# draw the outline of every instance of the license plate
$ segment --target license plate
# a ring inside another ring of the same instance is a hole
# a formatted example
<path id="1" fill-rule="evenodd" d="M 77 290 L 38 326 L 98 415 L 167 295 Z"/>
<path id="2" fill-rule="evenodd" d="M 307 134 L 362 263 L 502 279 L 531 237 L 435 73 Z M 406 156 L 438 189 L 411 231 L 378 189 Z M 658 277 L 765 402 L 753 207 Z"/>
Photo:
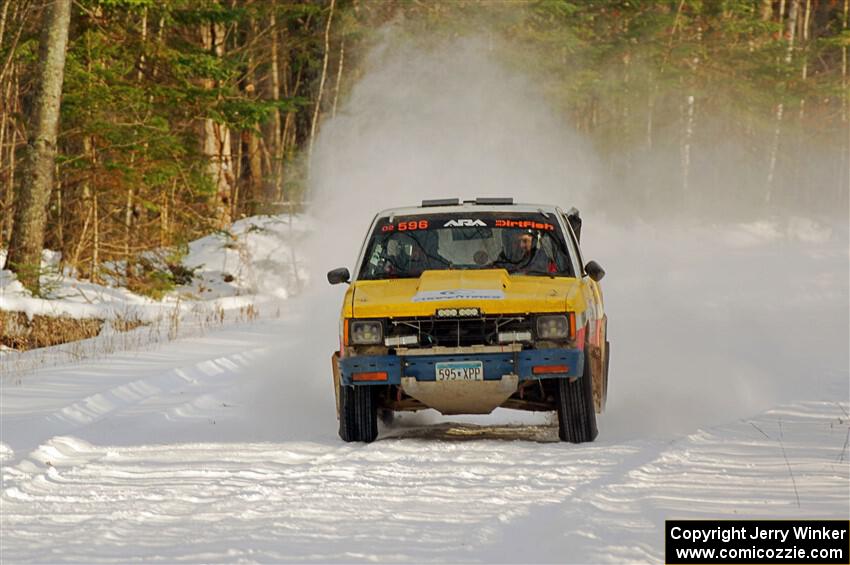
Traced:
<path id="1" fill-rule="evenodd" d="M 436 381 L 478 381 L 483 380 L 483 361 L 464 361 L 462 362 L 448 362 L 436 363 Z"/>

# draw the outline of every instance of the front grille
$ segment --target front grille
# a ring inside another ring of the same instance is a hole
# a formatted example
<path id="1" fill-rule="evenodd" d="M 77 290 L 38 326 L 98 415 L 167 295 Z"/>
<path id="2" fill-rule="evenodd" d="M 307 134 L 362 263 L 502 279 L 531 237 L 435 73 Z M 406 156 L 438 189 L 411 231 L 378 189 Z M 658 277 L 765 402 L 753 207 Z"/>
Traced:
<path id="1" fill-rule="evenodd" d="M 418 335 L 419 339 L 418 347 L 462 347 L 476 345 L 498 345 L 498 332 L 531 331 L 531 320 L 522 316 L 502 315 L 500 316 L 486 316 L 471 318 L 439 318 L 431 317 L 399 318 L 388 320 L 387 336 Z"/>

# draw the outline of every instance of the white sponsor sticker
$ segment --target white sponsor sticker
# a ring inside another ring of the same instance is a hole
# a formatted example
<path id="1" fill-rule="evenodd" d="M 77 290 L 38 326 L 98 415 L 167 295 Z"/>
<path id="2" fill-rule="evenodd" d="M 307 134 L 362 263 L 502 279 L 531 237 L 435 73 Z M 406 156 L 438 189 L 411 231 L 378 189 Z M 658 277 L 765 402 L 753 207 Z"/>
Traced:
<path id="1" fill-rule="evenodd" d="M 504 291 L 497 289 L 452 289 L 454 290 L 425 291 L 417 293 L 412 299 L 413 302 L 424 302 L 448 300 L 474 300 L 478 299 L 489 300 L 500 300 L 504 299 Z"/>
<path id="2" fill-rule="evenodd" d="M 452 219 L 445 223 L 443 227 L 485 227 L 488 225 L 480 219 Z"/>

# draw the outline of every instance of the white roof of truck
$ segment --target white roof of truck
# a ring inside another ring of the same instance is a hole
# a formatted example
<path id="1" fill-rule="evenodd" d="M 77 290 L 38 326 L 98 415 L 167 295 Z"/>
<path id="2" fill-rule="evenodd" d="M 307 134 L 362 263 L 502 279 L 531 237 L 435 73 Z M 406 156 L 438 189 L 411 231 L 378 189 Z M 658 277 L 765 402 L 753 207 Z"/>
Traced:
<path id="1" fill-rule="evenodd" d="M 522 203 L 492 205 L 488 204 L 477 204 L 473 201 L 457 204 L 459 205 L 421 206 L 400 207 L 385 209 L 378 213 L 378 217 L 437 214 L 452 213 L 489 212 L 507 212 L 536 213 L 542 211 L 548 213 L 555 213 L 558 207 L 553 205 Z"/>

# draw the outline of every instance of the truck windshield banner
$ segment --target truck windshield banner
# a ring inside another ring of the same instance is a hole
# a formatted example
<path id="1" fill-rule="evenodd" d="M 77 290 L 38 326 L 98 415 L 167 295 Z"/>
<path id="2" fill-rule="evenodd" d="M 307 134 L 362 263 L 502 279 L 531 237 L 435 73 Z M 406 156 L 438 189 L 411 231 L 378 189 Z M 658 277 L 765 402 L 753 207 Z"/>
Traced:
<path id="1" fill-rule="evenodd" d="M 410 216 L 383 219 L 380 223 L 378 229 L 383 233 L 398 231 L 407 231 L 430 230 L 448 228 L 485 228 L 489 227 L 502 228 L 527 229 L 546 231 L 556 231 L 555 223 L 524 217 L 504 217 L 492 214 L 486 216 L 466 214 L 464 215 L 442 215 L 422 217 Z"/>

